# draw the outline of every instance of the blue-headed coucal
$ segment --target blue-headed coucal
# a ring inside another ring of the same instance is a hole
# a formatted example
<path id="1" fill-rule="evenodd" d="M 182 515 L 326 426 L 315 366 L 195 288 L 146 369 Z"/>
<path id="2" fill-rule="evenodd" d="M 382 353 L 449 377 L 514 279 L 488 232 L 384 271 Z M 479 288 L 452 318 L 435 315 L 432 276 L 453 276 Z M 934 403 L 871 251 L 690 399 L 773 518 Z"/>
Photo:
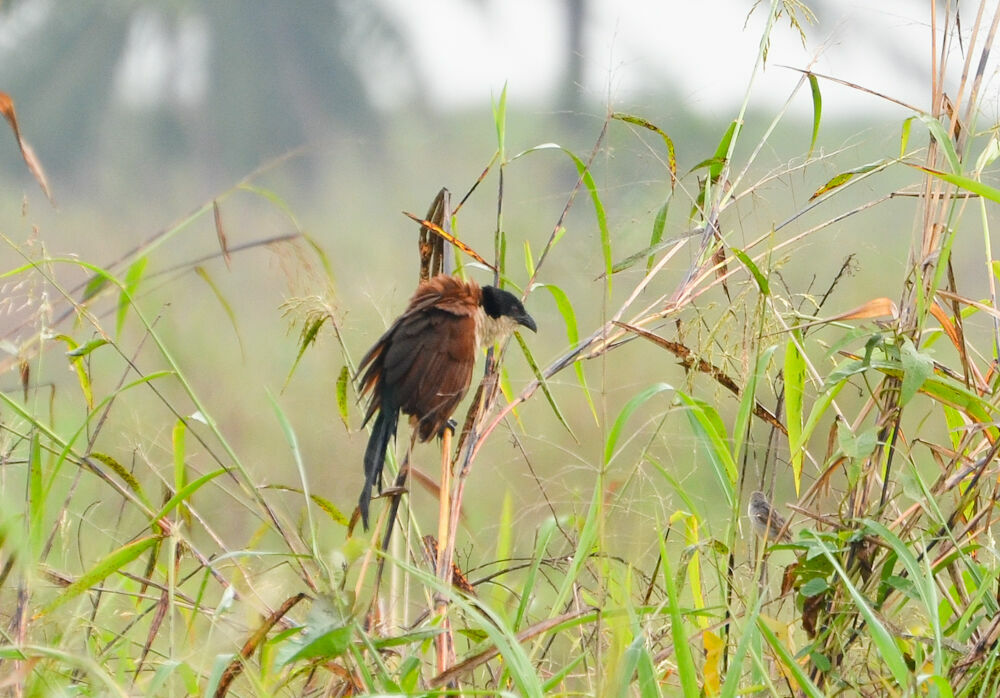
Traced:
<path id="1" fill-rule="evenodd" d="M 365 483 L 358 503 L 364 527 L 368 529 L 368 512 L 372 488 L 376 483 L 381 493 L 384 461 L 390 439 L 394 437 L 400 412 L 409 416 L 415 437 L 427 441 L 440 434 L 469 387 L 477 352 L 510 334 L 519 324 L 536 332 L 536 324 L 517 297 L 507 291 L 442 274 L 420 283 L 403 314 L 395 321 L 361 360 L 358 371 L 361 376 L 360 392 L 370 394 L 364 425 L 376 416 L 364 458 Z"/>

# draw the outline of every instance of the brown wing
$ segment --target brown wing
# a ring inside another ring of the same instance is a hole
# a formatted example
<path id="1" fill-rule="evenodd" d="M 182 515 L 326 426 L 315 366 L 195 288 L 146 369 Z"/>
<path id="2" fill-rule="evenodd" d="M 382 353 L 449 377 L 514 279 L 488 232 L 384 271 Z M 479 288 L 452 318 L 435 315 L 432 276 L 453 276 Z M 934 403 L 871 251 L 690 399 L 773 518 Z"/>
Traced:
<path id="1" fill-rule="evenodd" d="M 474 315 L 461 316 L 435 309 L 429 309 L 406 317 L 397 329 L 385 354 L 384 380 L 403 413 L 417 417 L 420 423 L 419 434 L 421 440 L 428 440 L 441 431 L 469 387 L 476 354 Z"/>
<path id="2" fill-rule="evenodd" d="M 398 409 L 420 420 L 419 436 L 425 441 L 440 431 L 468 389 L 475 360 L 475 317 L 480 301 L 479 286 L 445 275 L 439 275 L 419 285 L 404 314 L 397 319 L 361 360 L 359 372 L 364 371 L 361 381 L 361 393 L 372 393 L 365 420 L 369 420 L 378 409 Z"/>

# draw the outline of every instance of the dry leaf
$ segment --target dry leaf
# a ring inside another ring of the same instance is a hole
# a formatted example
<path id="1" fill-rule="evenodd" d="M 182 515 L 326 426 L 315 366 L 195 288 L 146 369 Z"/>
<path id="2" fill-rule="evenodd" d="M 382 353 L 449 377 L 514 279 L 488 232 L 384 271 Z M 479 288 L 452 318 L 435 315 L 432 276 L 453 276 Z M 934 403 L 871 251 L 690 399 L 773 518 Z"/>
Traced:
<path id="1" fill-rule="evenodd" d="M 52 205 L 55 205 L 46 176 L 40 162 L 31 147 L 22 137 L 12 99 L 6 92 L 0 92 L 0 112 L 9 123 L 11 127 L 23 158 L 30 172 L 39 184 L 42 190 Z"/>
<path id="2" fill-rule="evenodd" d="M 231 258 L 228 247 L 227 239 L 222 225 L 220 209 L 216 200 L 213 199 L 213 208 L 215 227 L 219 243 L 227 269 L 231 269 Z"/>
<path id="3" fill-rule="evenodd" d="M 472 248 L 452 235 L 443 230 L 441 227 L 430 221 L 421 218 L 409 212 L 403 211 L 405 215 L 443 238 L 491 270 L 496 272 L 496 267 L 488 262 Z"/>
<path id="4" fill-rule="evenodd" d="M 827 318 L 817 320 L 799 325 L 794 329 L 802 329 L 813 326 L 846 320 L 879 318 L 888 316 L 895 320 L 899 317 L 898 307 L 890 298 L 880 297 L 871 300 L 844 313 Z"/>

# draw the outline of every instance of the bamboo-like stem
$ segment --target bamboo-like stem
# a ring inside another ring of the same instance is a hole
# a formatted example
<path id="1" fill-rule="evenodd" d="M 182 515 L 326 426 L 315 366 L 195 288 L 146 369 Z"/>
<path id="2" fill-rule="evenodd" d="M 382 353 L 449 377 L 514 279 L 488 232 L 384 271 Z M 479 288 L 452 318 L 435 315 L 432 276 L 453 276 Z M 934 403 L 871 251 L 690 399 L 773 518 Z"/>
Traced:
<path id="1" fill-rule="evenodd" d="M 441 478 L 439 500 L 438 539 L 436 566 L 436 575 L 446 590 L 450 585 L 454 543 L 450 535 L 451 491 L 452 485 L 451 444 L 452 430 L 446 427 L 442 433 L 441 450 Z M 439 623 L 442 631 L 435 639 L 438 674 L 443 673 L 455 663 L 454 644 L 449 621 L 447 616 L 449 603 L 447 596 L 443 591 L 434 594 L 434 614 L 441 617 Z"/>

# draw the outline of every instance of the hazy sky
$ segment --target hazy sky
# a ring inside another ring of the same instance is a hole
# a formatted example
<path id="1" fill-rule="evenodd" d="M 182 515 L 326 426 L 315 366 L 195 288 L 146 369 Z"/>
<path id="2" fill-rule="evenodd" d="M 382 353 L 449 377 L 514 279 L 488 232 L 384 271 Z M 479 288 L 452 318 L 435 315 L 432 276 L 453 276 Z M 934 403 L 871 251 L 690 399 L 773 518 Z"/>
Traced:
<path id="1" fill-rule="evenodd" d="M 766 18 L 767 2 L 750 14 L 747 0 L 634 0 L 626 2 L 591 0 L 586 25 L 584 92 L 602 99 L 633 99 L 647 92 L 662 92 L 663 84 L 674 86 L 695 110 L 714 113 L 742 99 Z M 442 106 L 482 102 L 508 81 L 511 99 L 542 102 L 557 89 L 562 62 L 563 28 L 560 0 L 434 0 L 415 4 L 412 0 L 377 0 L 397 18 L 397 27 L 413 36 L 435 37 L 417 52 L 418 69 L 427 79 L 431 99 Z M 778 65 L 807 66 L 815 59 L 814 69 L 888 94 L 919 107 L 926 108 L 929 62 L 929 4 L 915 0 L 836 1 L 808 3 L 820 12 L 820 21 L 807 29 L 806 49 L 783 17 L 774 33 L 766 71 L 754 89 L 755 99 L 783 102 L 799 75 Z M 889 108 L 873 97 L 828 84 L 824 88 L 824 107 L 830 113 Z M 382 99 L 403 99 L 399 86 L 390 80 Z M 808 112 L 811 103 L 805 97 L 797 107 Z M 962 24 L 970 28 L 975 17 L 967 17 Z"/>

